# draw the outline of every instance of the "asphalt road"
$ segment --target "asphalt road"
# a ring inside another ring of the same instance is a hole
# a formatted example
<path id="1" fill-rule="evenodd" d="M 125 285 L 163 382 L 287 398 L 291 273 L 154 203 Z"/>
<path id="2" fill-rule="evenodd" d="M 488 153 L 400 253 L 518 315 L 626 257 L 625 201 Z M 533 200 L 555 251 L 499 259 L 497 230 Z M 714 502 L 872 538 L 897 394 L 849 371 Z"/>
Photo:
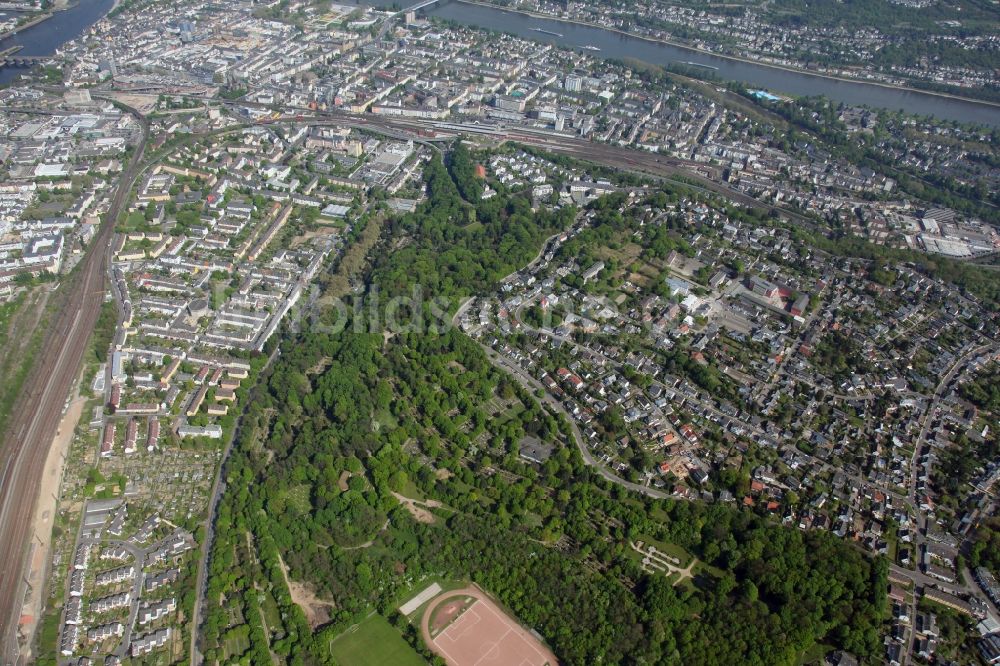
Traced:
<path id="1" fill-rule="evenodd" d="M 513 375 L 522 385 L 525 389 L 534 394 L 540 389 L 543 393 L 542 402 L 551 409 L 563 415 L 573 431 L 573 438 L 585 463 L 596 471 L 607 480 L 632 491 L 656 498 L 669 498 L 669 494 L 663 491 L 628 481 L 619 476 L 593 457 L 585 443 L 585 439 L 580 431 L 575 419 L 567 413 L 563 405 L 545 390 L 544 386 L 512 361 L 485 345 L 481 345 L 488 358 L 495 365 Z"/>
<path id="2" fill-rule="evenodd" d="M 20 663 L 17 630 L 20 609 L 26 590 L 23 574 L 29 551 L 30 524 L 44 463 L 62 411 L 62 403 L 70 390 L 78 372 L 105 293 L 105 282 L 114 223 L 138 174 L 148 135 L 148 125 L 144 120 L 142 140 L 121 179 L 106 220 L 94 244 L 79 267 L 77 278 L 64 286 L 70 289 L 66 308 L 59 313 L 44 342 L 39 364 L 34 370 L 18 404 L 0 455 L 0 653 L 3 663 Z M 768 207 L 721 182 L 693 173 L 695 164 L 661 155 L 568 137 L 512 131 L 509 138 L 618 168 L 666 176 L 681 174 L 698 182 L 701 186 L 747 206 Z M 422 128 L 426 123 L 383 119 L 342 113 L 313 113 L 311 120 L 327 117 L 388 130 L 405 131 Z M 591 458 L 578 432 L 574 432 L 584 459 L 610 481 L 652 496 L 664 496 L 661 492 L 622 480 Z M 519 368 L 488 350 L 491 360 L 503 366 L 529 385 L 538 388 L 537 384 Z M 550 405 L 561 412 L 563 407 L 554 399 Z M 799 214 L 786 211 L 795 217 L 807 219 Z"/>
<path id="3" fill-rule="evenodd" d="M 148 123 L 141 118 L 142 138 L 120 179 L 104 222 L 90 249 L 72 276 L 64 281 L 60 288 L 67 290 L 64 308 L 57 314 L 45 337 L 38 359 L 18 400 L 0 452 L 0 557 L 0 658 L 4 664 L 24 663 L 18 640 L 18 627 L 22 605 L 27 591 L 27 582 L 24 577 L 30 550 L 32 519 L 45 462 L 63 410 L 64 402 L 77 376 L 106 291 L 105 280 L 109 265 L 108 261 L 115 222 L 136 177 L 148 137 Z"/>
<path id="4" fill-rule="evenodd" d="M 669 498 L 668 494 L 660 490 L 631 482 L 617 475 L 593 456 L 587 446 L 586 441 L 576 421 L 556 398 L 549 393 L 542 383 L 528 373 L 512 360 L 500 354 L 490 347 L 472 338 L 480 345 L 487 357 L 496 367 L 507 372 L 517 379 L 524 389 L 533 394 L 541 393 L 540 401 L 554 411 L 561 414 L 570 425 L 574 441 L 585 463 L 596 470 L 606 480 L 632 491 L 656 498 Z M 476 299 L 468 298 L 461 305 L 452 318 L 452 326 L 456 326 Z M 561 234 L 556 234 L 543 244 L 543 251 L 548 248 L 551 240 Z M 540 252 L 528 267 L 537 262 L 544 252 Z"/>
<path id="5" fill-rule="evenodd" d="M 196 665 L 204 663 L 204 658 L 198 647 L 203 619 L 200 615 L 205 611 L 205 597 L 208 581 L 208 566 L 215 535 L 214 526 L 219 504 L 226 489 L 225 478 L 228 460 L 242 424 L 242 415 L 227 442 L 219 463 L 219 470 L 214 480 L 205 521 L 205 539 L 200 548 L 196 578 L 196 589 L 195 602 L 192 613 L 189 650 L 191 664 Z M 268 358 L 267 362 L 261 371 L 262 376 L 280 353 L 280 345 L 276 345 Z"/>

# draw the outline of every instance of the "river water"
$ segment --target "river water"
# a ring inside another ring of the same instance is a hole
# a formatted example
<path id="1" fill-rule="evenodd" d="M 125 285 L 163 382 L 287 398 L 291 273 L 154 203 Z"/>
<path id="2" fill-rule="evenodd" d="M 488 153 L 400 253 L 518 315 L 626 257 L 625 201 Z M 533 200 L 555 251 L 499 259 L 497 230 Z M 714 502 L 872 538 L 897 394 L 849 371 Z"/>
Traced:
<path id="1" fill-rule="evenodd" d="M 738 81 L 775 92 L 793 95 L 824 95 L 835 101 L 930 115 L 943 119 L 1000 126 L 1000 107 L 858 82 L 843 81 L 742 62 L 628 36 L 602 29 L 549 19 L 540 19 L 498 9 L 459 2 L 445 2 L 425 9 L 428 14 L 460 23 L 514 34 L 525 38 L 571 47 L 594 45 L 602 50 L 594 55 L 617 59 L 634 58 L 657 65 L 692 62 L 712 66 L 720 79 Z M 15 44 L 24 45 L 19 55 L 49 55 L 65 42 L 79 36 L 113 7 L 115 0 L 79 0 L 78 4 L 33 27 L 0 41 L 0 51 Z M 0 71 L 0 85 L 10 83 L 22 69 L 4 66 Z M 536 28 L 558 33 L 562 37 L 538 32 Z M 383 4 L 372 0 L 361 0 L 369 4 Z"/>
<path id="2" fill-rule="evenodd" d="M 0 41 L 0 52 L 16 44 L 24 47 L 14 55 L 29 56 L 38 56 L 51 55 L 64 43 L 76 38 L 111 10 L 114 5 L 114 0 L 80 0 L 77 4 L 66 10 L 54 13 L 52 17 L 38 24 Z M 16 76 L 26 71 L 22 68 L 7 66 L 0 68 L 0 85 L 10 84 Z"/>
<path id="3" fill-rule="evenodd" d="M 645 40 L 602 29 L 561 21 L 534 18 L 523 14 L 459 2 L 447 2 L 424 9 L 428 14 L 460 23 L 510 33 L 533 40 L 572 47 L 594 45 L 602 50 L 594 55 L 618 59 L 633 58 L 657 65 L 692 62 L 716 67 L 715 74 L 721 79 L 738 81 L 775 92 L 798 96 L 823 95 L 835 101 L 853 105 L 864 105 L 929 115 L 944 119 L 979 123 L 995 126 L 1000 125 L 1000 107 L 859 82 L 844 81 L 774 68 L 701 53 L 693 50 Z M 562 37 L 537 32 L 535 28 L 560 33 Z"/>

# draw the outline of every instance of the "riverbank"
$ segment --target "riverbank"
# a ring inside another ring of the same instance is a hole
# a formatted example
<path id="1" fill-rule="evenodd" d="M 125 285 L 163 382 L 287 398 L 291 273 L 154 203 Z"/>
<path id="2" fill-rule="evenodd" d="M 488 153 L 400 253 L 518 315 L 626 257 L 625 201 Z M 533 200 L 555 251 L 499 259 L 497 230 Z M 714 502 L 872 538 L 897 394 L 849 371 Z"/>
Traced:
<path id="1" fill-rule="evenodd" d="M 46 13 L 40 15 L 29 21 L 1 34 L 0 35 L 0 42 L 8 38 L 13 36 L 22 31 L 28 29 L 37 25 L 53 17 L 54 13 Z"/>
<path id="2" fill-rule="evenodd" d="M 46 18 L 39 16 L 29 25 L 19 26 L 17 34 L 9 33 L 5 39 L 0 42 L 0 48 L 22 46 L 17 55 L 38 59 L 48 57 L 57 57 L 64 45 L 84 35 L 88 29 L 107 15 L 117 4 L 117 0 L 69 0 L 60 5 L 51 7 Z M 29 67 L 6 64 L 0 67 L 0 86 L 12 85 Z"/>
<path id="3" fill-rule="evenodd" d="M 0 41 L 12 36 L 19 32 L 35 26 L 53 17 L 55 13 L 71 9 L 77 5 L 79 1 L 56 0 L 52 7 L 50 7 L 51 11 L 41 14 L 33 19 L 13 29 L 0 34 Z"/>
<path id="4" fill-rule="evenodd" d="M 800 75 L 842 82 L 850 84 L 875 86 L 895 91 L 902 91 L 996 108 L 1000 108 L 1000 102 L 985 100 L 948 93 L 929 90 L 903 85 L 898 85 L 815 72 L 805 69 L 765 62 L 748 58 L 719 53 L 680 42 L 651 37 L 628 32 L 620 29 L 590 22 L 554 16 L 526 10 L 513 9 L 477 0 L 455 0 L 460 4 L 472 5 L 503 12 L 521 15 L 542 20 L 554 21 L 608 32 L 658 45 L 664 45 L 684 50 L 694 54 L 716 57 L 739 63 L 783 71 Z"/>

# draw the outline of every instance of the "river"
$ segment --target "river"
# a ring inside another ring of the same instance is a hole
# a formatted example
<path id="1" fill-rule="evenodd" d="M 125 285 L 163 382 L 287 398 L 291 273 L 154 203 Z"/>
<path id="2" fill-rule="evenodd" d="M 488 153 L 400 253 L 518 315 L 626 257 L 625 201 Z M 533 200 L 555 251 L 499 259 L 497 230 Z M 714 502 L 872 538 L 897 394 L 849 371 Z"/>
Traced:
<path id="1" fill-rule="evenodd" d="M 460 2 L 446 2 L 424 9 L 427 14 L 460 23 L 510 33 L 533 40 L 572 47 L 591 45 L 601 48 L 600 56 L 619 59 L 632 58 L 659 65 L 693 62 L 716 67 L 715 74 L 721 79 L 738 81 L 775 92 L 796 96 L 823 95 L 835 101 L 853 105 L 866 105 L 934 116 L 938 118 L 1000 126 L 1000 107 L 890 87 L 828 78 L 705 54 L 697 51 L 629 36 L 603 29 L 562 21 L 535 18 L 524 14 Z M 560 33 L 563 37 L 537 32 L 534 28 Z"/>
<path id="2" fill-rule="evenodd" d="M 78 37 L 113 8 L 116 0 L 79 0 L 75 5 L 66 10 L 57 12 L 50 18 L 0 41 L 0 51 L 20 44 L 23 48 L 14 55 L 27 56 L 38 56 L 51 55 L 64 43 Z M 10 84 L 15 77 L 24 72 L 25 68 L 6 66 L 0 68 L 0 85 Z"/>
<path id="3" fill-rule="evenodd" d="M 689 49 L 650 41 L 598 28 L 555 20 L 534 18 L 523 14 L 461 2 L 446 2 L 426 9 L 427 14 L 460 23 L 514 34 L 525 38 L 571 47 L 591 45 L 601 48 L 599 55 L 611 58 L 634 58 L 653 64 L 696 62 L 718 68 L 714 71 L 720 79 L 738 81 L 775 92 L 791 95 L 824 95 L 835 101 L 854 105 L 865 104 L 870 106 L 930 115 L 943 119 L 1000 126 L 1000 108 L 986 104 L 878 85 L 833 79 L 705 54 Z M 114 0 L 80 0 L 75 6 L 0 42 L 0 51 L 18 43 L 24 47 L 18 55 L 50 55 L 64 43 L 80 35 L 114 6 Z M 0 85 L 10 83 L 22 69 L 4 66 L 0 71 Z M 535 27 L 563 35 L 558 36 L 537 32 Z M 364 4 L 383 4 L 375 0 Z"/>

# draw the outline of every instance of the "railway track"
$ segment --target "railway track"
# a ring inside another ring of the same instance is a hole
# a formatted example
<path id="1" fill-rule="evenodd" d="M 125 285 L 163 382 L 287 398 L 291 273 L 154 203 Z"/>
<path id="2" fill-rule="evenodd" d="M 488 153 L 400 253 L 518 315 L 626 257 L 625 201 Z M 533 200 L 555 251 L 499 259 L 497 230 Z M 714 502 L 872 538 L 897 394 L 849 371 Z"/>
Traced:
<path id="1" fill-rule="evenodd" d="M 149 123 L 134 110 L 130 110 L 140 121 L 143 136 L 121 178 L 102 226 L 83 261 L 61 286 L 66 290 L 63 307 L 46 333 L 37 365 L 33 368 L 24 391 L 17 401 L 6 435 L 0 444 L 0 469 L 4 470 L 0 483 L 0 663 L 13 665 L 27 662 L 19 631 L 23 603 L 28 590 L 28 582 L 24 577 L 30 551 L 32 521 L 45 462 L 61 417 L 64 402 L 77 376 L 105 294 L 105 280 L 109 267 L 109 255 L 115 224 L 139 171 L 149 134 Z"/>

